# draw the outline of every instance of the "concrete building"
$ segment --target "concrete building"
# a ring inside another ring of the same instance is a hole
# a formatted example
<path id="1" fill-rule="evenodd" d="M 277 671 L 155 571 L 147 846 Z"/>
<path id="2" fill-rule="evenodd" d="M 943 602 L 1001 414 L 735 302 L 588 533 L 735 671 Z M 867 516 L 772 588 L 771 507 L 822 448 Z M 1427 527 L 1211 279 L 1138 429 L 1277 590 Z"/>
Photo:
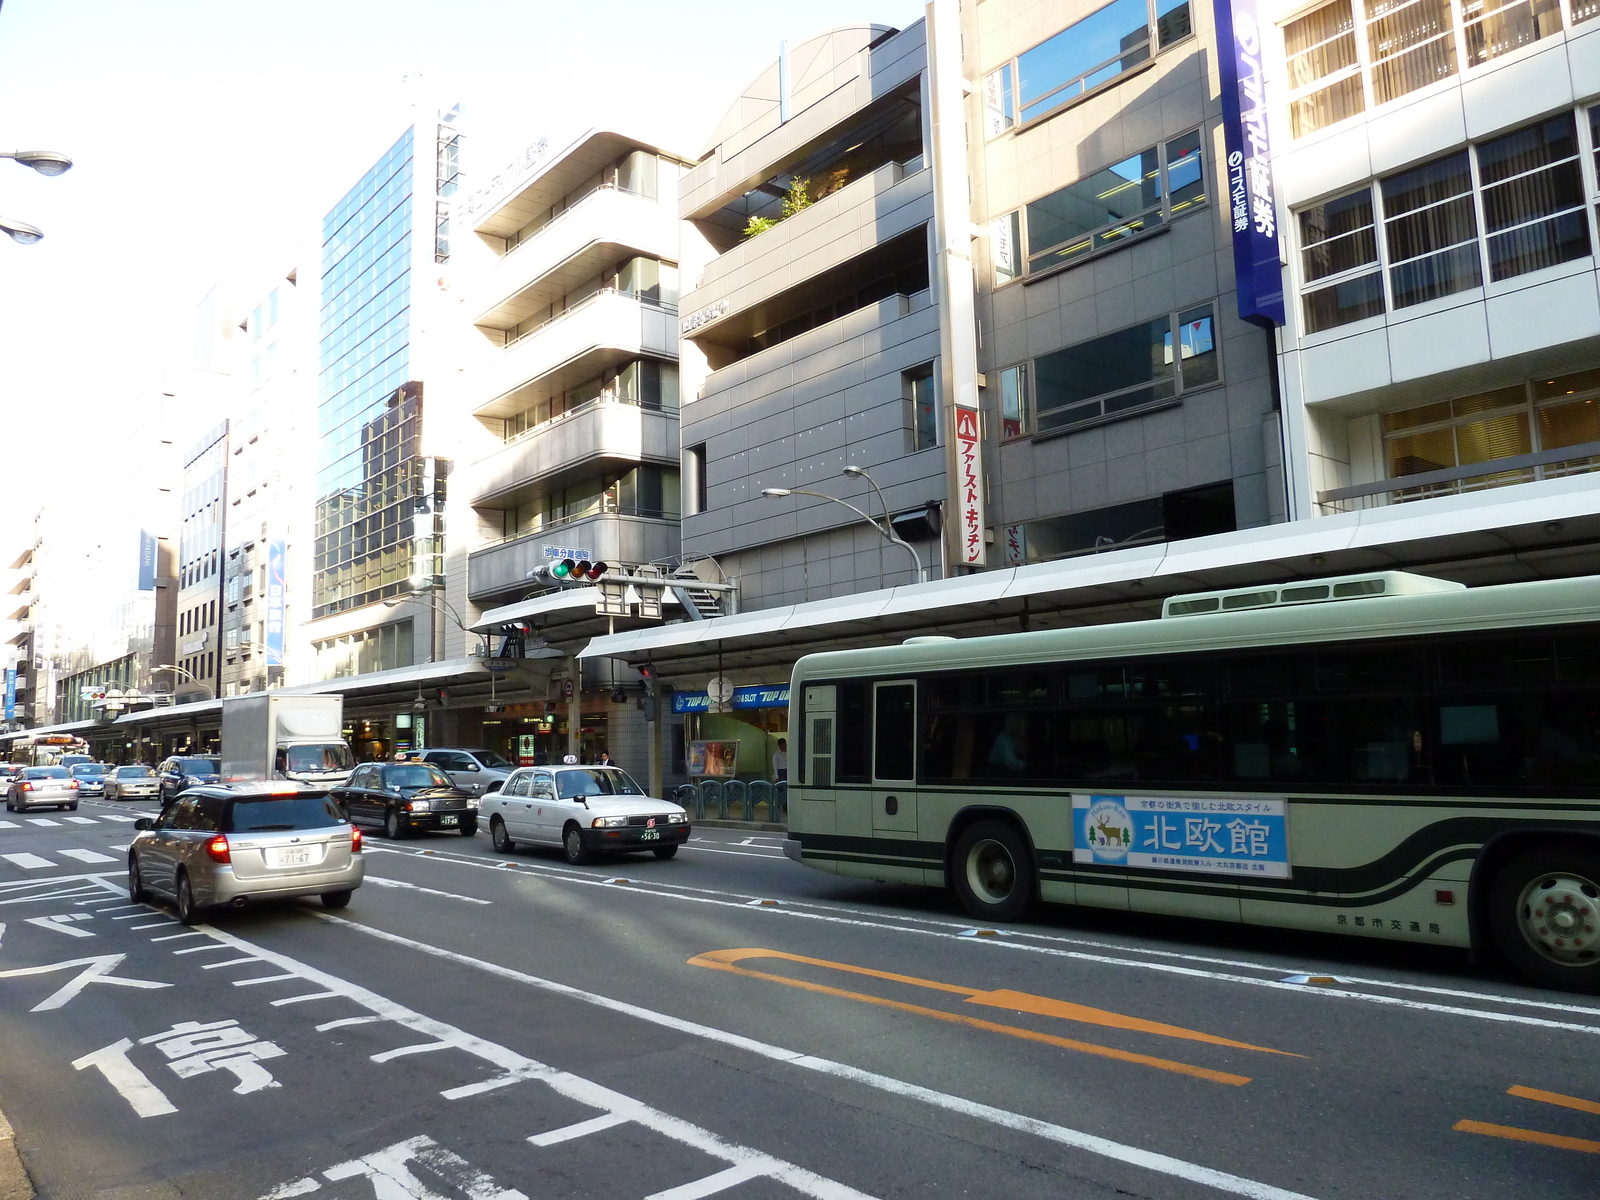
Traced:
<path id="1" fill-rule="evenodd" d="M 475 417 L 472 442 L 452 480 L 452 547 L 461 547 L 460 524 L 471 513 L 470 552 L 450 557 L 452 591 L 463 588 L 470 617 L 494 616 L 480 628 L 514 632 L 513 648 L 572 653 L 609 624 L 594 611 L 598 590 L 566 591 L 539 577 L 540 567 L 566 558 L 608 563 L 614 575 L 652 563 L 670 571 L 679 565 L 678 189 L 687 159 L 658 136 L 598 127 L 558 149 L 539 141 L 462 204 L 464 224 L 476 235 L 458 247 L 461 326 L 472 330 L 453 404 Z M 649 753 L 634 672 L 607 667 L 580 674 L 569 660 L 549 687 L 516 695 L 501 713 L 460 713 L 461 732 L 515 760 L 558 759 L 569 752 L 588 762 L 605 749 L 643 774 Z M 631 689 L 617 701 L 619 683 Z"/>
<path id="2" fill-rule="evenodd" d="M 1359 0 L 1338 0 L 1313 7 L 1274 5 L 1263 10 L 1275 177 L 1286 245 L 1285 408 L 1290 417 L 1291 500 L 1297 516 L 1312 518 L 1402 504 L 1419 512 L 1453 510 L 1453 498 L 1489 490 L 1509 519 L 1525 504 L 1553 505 L 1547 537 L 1554 546 L 1571 539 L 1566 517 L 1587 511 L 1597 482 L 1582 477 L 1600 465 L 1600 293 L 1597 289 L 1596 151 L 1600 146 L 1600 24 L 1587 4 L 1489 10 L 1448 0 L 1432 0 L 1407 11 L 1407 41 L 1391 40 L 1380 9 Z"/>

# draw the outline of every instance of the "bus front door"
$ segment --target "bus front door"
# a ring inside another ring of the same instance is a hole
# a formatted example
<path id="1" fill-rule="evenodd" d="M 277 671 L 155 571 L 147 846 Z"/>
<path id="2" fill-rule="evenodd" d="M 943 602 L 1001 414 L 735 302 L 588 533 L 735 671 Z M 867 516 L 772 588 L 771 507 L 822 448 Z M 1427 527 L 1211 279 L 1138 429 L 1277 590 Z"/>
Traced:
<path id="1" fill-rule="evenodd" d="M 872 733 L 873 767 L 872 826 L 874 833 L 883 833 L 915 835 L 918 827 L 915 781 L 916 685 L 913 681 L 875 682 L 873 690 L 873 729 Z"/>

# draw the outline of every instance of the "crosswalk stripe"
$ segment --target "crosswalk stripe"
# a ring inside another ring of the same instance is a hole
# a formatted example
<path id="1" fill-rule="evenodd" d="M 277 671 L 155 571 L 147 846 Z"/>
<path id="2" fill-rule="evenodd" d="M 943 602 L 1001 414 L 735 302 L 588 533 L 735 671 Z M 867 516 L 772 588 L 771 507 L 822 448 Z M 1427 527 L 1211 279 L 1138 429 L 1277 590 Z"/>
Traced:
<path id="1" fill-rule="evenodd" d="M 56 852 L 62 855 L 86 863 L 113 862 L 117 860 L 112 856 L 84 849 L 64 849 Z"/>
<path id="2" fill-rule="evenodd" d="M 139 818 L 118 814 L 105 814 L 100 818 L 103 820 L 132 823 Z"/>
<path id="3" fill-rule="evenodd" d="M 41 826 L 58 826 L 62 823 L 52 819 L 42 818 L 25 818 L 29 824 Z"/>
<path id="4" fill-rule="evenodd" d="M 26 869 L 35 869 L 53 866 L 51 860 L 29 853 L 14 853 L 0 855 L 3 858 L 17 866 Z"/>
<path id="5" fill-rule="evenodd" d="M 91 825 L 95 823 L 95 819 L 90 817 L 76 816 L 69 816 L 63 819 L 69 823 L 78 824 L 87 824 Z"/>
<path id="6" fill-rule="evenodd" d="M 0 828 L 17 828 L 19 827 L 16 822 L 7 820 L 0 820 Z"/>

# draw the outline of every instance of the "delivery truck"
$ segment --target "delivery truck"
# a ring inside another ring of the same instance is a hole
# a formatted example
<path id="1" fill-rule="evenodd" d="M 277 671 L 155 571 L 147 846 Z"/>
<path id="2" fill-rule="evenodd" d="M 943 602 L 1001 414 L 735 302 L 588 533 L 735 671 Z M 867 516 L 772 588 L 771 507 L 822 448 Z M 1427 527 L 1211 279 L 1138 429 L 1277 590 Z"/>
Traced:
<path id="1" fill-rule="evenodd" d="M 222 782 L 292 780 L 321 787 L 334 787 L 345 783 L 353 768 L 353 756 L 342 735 L 342 695 L 288 695 L 266 691 L 222 700 L 221 723 L 222 745 Z"/>

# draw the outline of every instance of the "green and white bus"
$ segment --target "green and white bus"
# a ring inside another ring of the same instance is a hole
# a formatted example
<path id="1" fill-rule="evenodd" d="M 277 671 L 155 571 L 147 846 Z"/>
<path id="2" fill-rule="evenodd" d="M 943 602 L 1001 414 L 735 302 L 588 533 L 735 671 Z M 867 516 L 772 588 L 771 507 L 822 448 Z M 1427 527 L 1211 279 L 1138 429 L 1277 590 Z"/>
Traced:
<path id="1" fill-rule="evenodd" d="M 1169 598 L 1162 619 L 971 638 L 918 637 L 897 646 L 806 655 L 793 670 L 790 730 L 795 742 L 786 853 L 807 865 L 844 875 L 952 888 L 971 915 L 984 922 L 1016 921 L 1038 900 L 1455 946 L 1495 947 L 1525 976 L 1554 987 L 1600 991 L 1600 579 L 1589 577 L 1472 588 L 1397 571 Z"/>

